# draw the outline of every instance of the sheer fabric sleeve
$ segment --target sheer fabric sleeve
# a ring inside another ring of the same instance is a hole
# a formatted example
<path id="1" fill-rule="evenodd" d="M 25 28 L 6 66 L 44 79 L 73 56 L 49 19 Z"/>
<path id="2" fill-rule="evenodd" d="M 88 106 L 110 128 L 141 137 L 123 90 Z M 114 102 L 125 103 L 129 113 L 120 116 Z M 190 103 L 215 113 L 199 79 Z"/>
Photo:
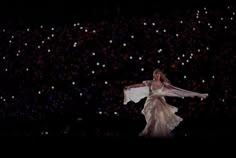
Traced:
<path id="1" fill-rule="evenodd" d="M 136 103 L 140 101 L 142 99 L 148 96 L 149 94 L 149 88 L 148 86 L 144 86 L 144 87 L 131 88 L 126 90 L 124 90 L 124 102 L 122 103 L 126 104 L 131 101 L 135 102 Z"/>
<path id="2" fill-rule="evenodd" d="M 167 83 L 164 83 L 164 86 L 163 95 L 173 97 L 196 97 L 205 98 L 209 95 L 206 93 L 200 93 L 187 90 L 179 88 Z"/>

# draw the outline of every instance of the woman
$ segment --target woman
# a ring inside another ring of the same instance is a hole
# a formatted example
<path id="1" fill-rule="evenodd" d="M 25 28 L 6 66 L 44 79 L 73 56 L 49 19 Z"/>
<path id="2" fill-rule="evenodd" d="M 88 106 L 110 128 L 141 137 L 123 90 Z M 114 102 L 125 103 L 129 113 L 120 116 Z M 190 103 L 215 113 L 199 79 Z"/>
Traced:
<path id="1" fill-rule="evenodd" d="M 124 104 L 126 104 L 130 101 L 134 101 L 135 103 L 139 102 L 142 98 L 147 97 L 146 101 L 142 110 L 142 113 L 145 117 L 146 122 L 146 126 L 140 134 L 140 136 L 153 137 L 171 137 L 171 132 L 183 119 L 175 114 L 178 110 L 178 108 L 168 104 L 163 96 L 180 97 L 192 97 L 196 96 L 202 98 L 206 98 L 209 94 L 203 94 L 182 89 L 172 86 L 169 81 L 159 69 L 155 69 L 153 73 L 153 80 L 142 81 L 143 83 L 129 86 L 125 87 L 124 92 Z"/>

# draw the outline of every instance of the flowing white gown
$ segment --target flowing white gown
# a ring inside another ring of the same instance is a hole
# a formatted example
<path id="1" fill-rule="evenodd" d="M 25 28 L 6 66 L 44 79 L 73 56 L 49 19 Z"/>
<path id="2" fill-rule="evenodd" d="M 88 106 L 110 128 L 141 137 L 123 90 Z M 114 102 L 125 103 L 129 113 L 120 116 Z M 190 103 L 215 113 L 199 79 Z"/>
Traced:
<path id="1" fill-rule="evenodd" d="M 152 80 L 148 80 L 143 82 L 147 86 L 124 90 L 124 104 L 126 104 L 130 101 L 137 103 L 143 98 L 147 97 L 146 101 L 142 110 L 142 114 L 145 116 L 146 124 L 145 128 L 143 130 L 138 136 L 153 137 L 161 137 L 166 138 L 171 137 L 171 132 L 183 119 L 175 114 L 178 110 L 178 108 L 168 104 L 163 96 L 178 97 L 191 97 L 198 96 L 196 97 L 206 98 L 209 94 L 203 94 L 182 89 L 174 86 L 168 83 L 163 83 L 159 81 Z"/>

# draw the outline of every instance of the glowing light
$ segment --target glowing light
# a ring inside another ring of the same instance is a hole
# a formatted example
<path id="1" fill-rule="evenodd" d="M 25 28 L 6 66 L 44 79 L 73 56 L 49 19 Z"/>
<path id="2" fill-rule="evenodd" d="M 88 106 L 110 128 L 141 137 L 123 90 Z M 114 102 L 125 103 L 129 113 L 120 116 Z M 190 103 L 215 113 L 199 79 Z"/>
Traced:
<path id="1" fill-rule="evenodd" d="M 141 71 L 144 71 L 144 68 L 141 68 Z"/>
<path id="2" fill-rule="evenodd" d="M 19 56 L 18 52 L 16 55 L 17 56 Z"/>
<path id="3" fill-rule="evenodd" d="M 40 49 L 40 46 L 38 46 L 38 49 Z"/>
<path id="4" fill-rule="evenodd" d="M 92 73 L 93 74 L 96 72 L 93 70 Z"/>
<path id="5" fill-rule="evenodd" d="M 38 91 L 38 94 L 41 94 L 41 91 Z"/>
<path id="6" fill-rule="evenodd" d="M 54 28 L 52 26 L 51 30 L 54 31 Z"/>
<path id="7" fill-rule="evenodd" d="M 112 43 L 112 40 L 109 40 L 109 43 Z"/>
<path id="8" fill-rule="evenodd" d="M 54 34 L 52 34 L 51 37 L 54 37 Z"/>
<path id="9" fill-rule="evenodd" d="M 160 30 L 156 30 L 156 33 L 160 32 L 158 31 Z"/>
<path id="10" fill-rule="evenodd" d="M 184 77 L 186 80 L 186 75 Z"/>
<path id="11" fill-rule="evenodd" d="M 139 60 L 142 60 L 142 57 L 139 57 Z"/>
<path id="12" fill-rule="evenodd" d="M 80 29 L 82 30 L 83 28 L 81 25 Z"/>
<path id="13" fill-rule="evenodd" d="M 180 57 L 176 58 L 179 60 L 180 60 Z"/>
<path id="14" fill-rule="evenodd" d="M 162 51 L 162 49 L 160 49 L 159 48 L 158 53 L 161 53 Z"/>
<path id="15" fill-rule="evenodd" d="M 87 28 L 86 30 L 85 28 L 85 32 L 88 32 Z"/>
<path id="16" fill-rule="evenodd" d="M 105 64 L 103 64 L 102 67 L 105 67 Z"/>
<path id="17" fill-rule="evenodd" d="M 76 24 L 73 24 L 74 27 L 76 27 Z"/>
<path id="18" fill-rule="evenodd" d="M 93 52 L 92 55 L 95 56 L 95 52 Z"/>
<path id="19" fill-rule="evenodd" d="M 200 52 L 200 49 L 196 50 L 199 52 Z"/>
<path id="20" fill-rule="evenodd" d="M 229 27 L 226 26 L 223 28 L 227 29 Z"/>
<path id="21" fill-rule="evenodd" d="M 131 56 L 128 58 L 133 59 L 133 57 Z"/>
<path id="22" fill-rule="evenodd" d="M 75 82 L 73 80 L 72 85 L 75 85 Z"/>
<path id="23" fill-rule="evenodd" d="M 30 31 L 29 27 L 28 29 L 27 27 L 27 31 Z"/>
<path id="24" fill-rule="evenodd" d="M 184 65 L 184 62 L 182 62 L 182 65 Z"/>
<path id="25" fill-rule="evenodd" d="M 180 34 L 176 34 L 176 37 L 180 36 L 178 35 Z"/>
<path id="26" fill-rule="evenodd" d="M 164 29 L 163 32 L 166 32 L 166 29 Z"/>
<path id="27" fill-rule="evenodd" d="M 223 17 L 221 17 L 220 20 L 223 21 Z"/>
<path id="28" fill-rule="evenodd" d="M 158 60 L 157 63 L 160 63 L 160 60 Z"/>
<path id="29" fill-rule="evenodd" d="M 49 50 L 48 48 L 48 52 L 51 52 L 50 48 Z"/>
<path id="30" fill-rule="evenodd" d="M 77 26 L 81 25 L 79 24 L 81 23 L 77 23 Z"/>
<path id="31" fill-rule="evenodd" d="M 193 29 L 194 32 L 196 30 L 194 26 Z"/>
<path id="32" fill-rule="evenodd" d="M 115 112 L 113 113 L 116 115 L 119 113 Z"/>
<path id="33" fill-rule="evenodd" d="M 107 80 L 106 82 L 105 80 L 105 84 L 108 84 Z"/>
<path id="34" fill-rule="evenodd" d="M 186 60 L 187 64 L 189 61 L 190 60 Z"/>
<path id="35" fill-rule="evenodd" d="M 8 70 L 6 67 L 5 69 L 6 73 Z"/>
<path id="36" fill-rule="evenodd" d="M 55 87 L 53 86 L 50 88 L 54 90 Z"/>
<path id="37" fill-rule="evenodd" d="M 29 68 L 26 68 L 26 71 L 29 71 Z"/>
<path id="38" fill-rule="evenodd" d="M 131 36 L 132 40 L 134 37 L 132 34 Z"/>
<path id="39" fill-rule="evenodd" d="M 3 56 L 3 60 L 5 60 L 5 58 L 7 57 Z"/>
<path id="40" fill-rule="evenodd" d="M 94 31 L 93 29 L 93 33 L 96 33 L 95 29 Z"/>
<path id="41" fill-rule="evenodd" d="M 182 57 L 185 57 L 185 54 L 182 54 Z"/>
<path id="42" fill-rule="evenodd" d="M 142 24 L 145 26 L 148 24 L 145 22 Z"/>
<path id="43" fill-rule="evenodd" d="M 153 26 L 155 26 L 155 23 L 152 23 Z"/>
<path id="44" fill-rule="evenodd" d="M 101 64 L 98 62 L 95 64 L 98 66 Z"/>
<path id="45" fill-rule="evenodd" d="M 181 19 L 180 23 L 183 24 L 183 21 Z"/>
<path id="46" fill-rule="evenodd" d="M 212 78 L 214 79 L 215 77 L 213 74 Z"/>
<path id="47" fill-rule="evenodd" d="M 80 93 L 80 97 L 81 96 L 84 94 Z"/>
<path id="48" fill-rule="evenodd" d="M 42 30 L 43 26 L 43 25 L 41 25 L 40 27 Z"/>
<path id="49" fill-rule="evenodd" d="M 27 46 L 27 43 L 25 43 L 25 46 Z"/>
<path id="50" fill-rule="evenodd" d="M 202 83 L 205 83 L 205 80 L 202 80 Z"/>
<path id="51" fill-rule="evenodd" d="M 13 99 L 16 97 L 12 96 L 12 100 Z"/>
<path id="52" fill-rule="evenodd" d="M 102 111 L 99 111 L 99 114 L 102 114 Z"/>
<path id="53" fill-rule="evenodd" d="M 123 43 L 124 48 L 126 45 L 126 43 Z"/>

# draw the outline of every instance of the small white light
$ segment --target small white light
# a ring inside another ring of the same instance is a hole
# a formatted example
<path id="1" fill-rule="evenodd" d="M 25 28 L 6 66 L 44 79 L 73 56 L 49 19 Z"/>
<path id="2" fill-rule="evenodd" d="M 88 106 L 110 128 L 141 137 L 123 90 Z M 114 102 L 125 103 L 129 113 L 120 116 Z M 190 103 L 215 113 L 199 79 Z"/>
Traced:
<path id="1" fill-rule="evenodd" d="M 4 97 L 3 101 L 5 102 L 6 100 Z"/>
<path id="2" fill-rule="evenodd" d="M 207 10 L 206 12 L 205 10 L 205 14 L 208 14 Z"/>
<path id="3" fill-rule="evenodd" d="M 199 52 L 200 52 L 200 49 L 196 50 Z"/>
<path id="4" fill-rule="evenodd" d="M 155 23 L 152 23 L 153 26 L 155 26 Z"/>
<path id="5" fill-rule="evenodd" d="M 42 41 L 42 45 L 43 44 L 46 42 Z"/>
<path id="6" fill-rule="evenodd" d="M 126 43 L 123 43 L 124 48 L 126 45 Z"/>
<path id="7" fill-rule="evenodd" d="M 105 80 L 105 84 L 108 84 L 107 80 L 106 82 Z"/>
<path id="8" fill-rule="evenodd" d="M 181 98 L 184 99 L 184 97 Z"/>
<path id="9" fill-rule="evenodd" d="M 156 30 L 156 33 L 160 32 L 158 31 L 160 30 Z"/>
<path id="10" fill-rule="evenodd" d="M 41 94 L 41 91 L 38 91 L 38 94 Z"/>
<path id="11" fill-rule="evenodd" d="M 233 17 L 231 17 L 230 20 L 233 20 Z"/>
<path id="12" fill-rule="evenodd" d="M 144 68 L 141 68 L 141 71 L 144 71 Z"/>
<path id="13" fill-rule="evenodd" d="M 72 85 L 75 85 L 75 82 L 73 80 Z"/>
<path id="14" fill-rule="evenodd" d="M 51 37 L 54 37 L 54 34 L 52 34 Z"/>
<path id="15" fill-rule="evenodd" d="M 11 38 L 13 39 L 14 37 L 12 34 Z"/>
<path id="16" fill-rule="evenodd" d="M 76 24 L 73 24 L 74 27 L 76 27 Z"/>
<path id="17" fill-rule="evenodd" d="M 13 99 L 16 97 L 12 96 L 12 100 Z"/>
<path id="18" fill-rule="evenodd" d="M 99 114 L 102 114 L 102 111 L 99 111 Z"/>
<path id="19" fill-rule="evenodd" d="M 81 25 L 80 29 L 82 30 L 83 28 Z"/>
<path id="20" fill-rule="evenodd" d="M 38 49 L 40 49 L 40 46 L 38 46 Z"/>
<path id="21" fill-rule="evenodd" d="M 158 60 L 157 63 L 160 63 L 160 60 Z"/>
<path id="22" fill-rule="evenodd" d="M 214 79 L 215 77 L 213 74 L 212 78 Z"/>
<path id="23" fill-rule="evenodd" d="M 187 64 L 189 61 L 190 60 L 186 60 Z"/>
<path id="24" fill-rule="evenodd" d="M 25 43 L 25 46 L 27 46 L 27 43 Z"/>
<path id="25" fill-rule="evenodd" d="M 182 24 L 183 22 L 181 19 L 180 23 Z"/>
<path id="26" fill-rule="evenodd" d="M 81 25 L 79 24 L 81 23 L 77 23 L 77 26 Z"/>
<path id="27" fill-rule="evenodd" d="M 94 31 L 93 29 L 93 33 L 96 33 L 95 29 Z"/>
<path id="28" fill-rule="evenodd" d="M 86 30 L 85 28 L 85 32 L 88 32 L 87 28 Z"/>
<path id="29" fill-rule="evenodd" d="M 132 34 L 131 36 L 132 40 L 134 37 Z"/>
<path id="30" fill-rule="evenodd" d="M 186 80 L 186 75 L 184 77 Z"/>
<path id="31" fill-rule="evenodd" d="M 16 55 L 17 56 L 19 56 L 18 52 Z"/>
<path id="32" fill-rule="evenodd" d="M 50 37 L 47 37 L 48 40 L 50 40 Z"/>
<path id="33" fill-rule="evenodd" d="M 226 100 L 222 99 L 222 103 L 223 102 Z"/>
<path id="34" fill-rule="evenodd" d="M 112 43 L 112 40 L 109 40 L 109 43 Z"/>
<path id="35" fill-rule="evenodd" d="M 203 99 L 204 98 L 201 98 L 201 102 Z"/>
<path id="36" fill-rule="evenodd" d="M 191 59 L 192 59 L 192 56 L 188 57 Z"/>
<path id="37" fill-rule="evenodd" d="M 51 52 L 50 48 L 49 50 L 48 48 L 48 52 Z"/>
<path id="38" fill-rule="evenodd" d="M 92 73 L 93 74 L 96 72 L 93 70 Z"/>
<path id="39" fill-rule="evenodd" d="M 180 57 L 176 58 L 179 60 L 180 60 Z"/>
<path id="40" fill-rule="evenodd" d="M 211 30 L 212 28 L 212 26 L 208 26 L 210 27 Z"/>
<path id="41" fill-rule="evenodd" d="M 12 43 L 11 39 L 10 41 L 9 39 L 9 43 Z"/>
<path id="42" fill-rule="evenodd" d="M 54 86 L 50 87 L 53 89 L 54 89 Z"/>
<path id="43" fill-rule="evenodd" d="M 29 27 L 28 29 L 27 27 L 27 31 L 30 31 Z"/>
<path id="44" fill-rule="evenodd" d="M 98 62 L 95 64 L 98 66 L 101 64 Z"/>
<path id="45" fill-rule="evenodd" d="M 29 71 L 28 67 L 27 69 L 26 67 L 26 71 Z"/>
<path id="46" fill-rule="evenodd" d="M 178 35 L 180 34 L 176 34 L 176 37 L 180 36 Z"/>
<path id="47" fill-rule="evenodd" d="M 3 99 L 2 95 L 0 98 L 1 99 Z"/>
<path id="48" fill-rule="evenodd" d="M 142 60 L 142 57 L 139 57 L 139 60 Z"/>
<path id="49" fill-rule="evenodd" d="M 200 17 L 197 15 L 196 18 L 197 19 Z"/>
<path id="50" fill-rule="evenodd" d="M 221 17 L 220 20 L 223 21 L 223 17 Z"/>
<path id="51" fill-rule="evenodd" d="M 189 54 L 192 56 L 193 56 L 193 53 Z"/>
<path id="52" fill-rule="evenodd" d="M 160 49 L 159 48 L 158 53 L 161 53 L 162 51 L 162 49 Z"/>
<path id="53" fill-rule="evenodd" d="M 209 50 L 209 47 L 206 47 L 206 50 Z"/>
<path id="54" fill-rule="evenodd" d="M 3 56 L 3 60 L 5 60 L 5 56 Z"/>
<path id="55" fill-rule="evenodd" d="M 116 115 L 119 113 L 115 112 L 113 113 Z"/>
<path id="56" fill-rule="evenodd" d="M 227 29 L 227 26 L 223 27 L 226 29 Z"/>
<path id="57" fill-rule="evenodd" d="M 202 83 L 205 83 L 205 80 L 202 80 Z"/>
<path id="58" fill-rule="evenodd" d="M 196 30 L 194 26 L 193 29 L 194 32 Z"/>
<path id="59" fill-rule="evenodd" d="M 233 15 L 235 15 L 235 12 L 232 12 Z"/>
<path id="60" fill-rule="evenodd" d="M 81 96 L 84 94 L 80 93 L 80 97 Z"/>
<path id="61" fill-rule="evenodd" d="M 198 21 L 199 25 L 201 22 L 202 21 Z"/>
<path id="62" fill-rule="evenodd" d="M 93 52 L 92 55 L 95 56 L 95 52 Z"/>
<path id="63" fill-rule="evenodd" d="M 197 10 L 197 13 L 199 13 L 199 10 Z"/>
<path id="64" fill-rule="evenodd" d="M 184 62 L 182 62 L 182 65 L 184 65 Z"/>
<path id="65" fill-rule="evenodd" d="M 145 26 L 148 24 L 145 22 L 142 24 Z"/>
<path id="66" fill-rule="evenodd" d="M 48 135 L 48 132 L 46 130 L 45 134 Z"/>
<path id="67" fill-rule="evenodd" d="M 131 56 L 128 58 L 133 59 L 133 57 Z"/>
<path id="68" fill-rule="evenodd" d="M 103 64 L 102 67 L 105 67 L 105 64 Z"/>
<path id="69" fill-rule="evenodd" d="M 43 25 L 41 25 L 40 28 L 43 28 Z"/>
<path id="70" fill-rule="evenodd" d="M 5 32 L 7 30 L 4 29 L 1 31 Z"/>
<path id="71" fill-rule="evenodd" d="M 22 50 L 18 50 L 18 53 L 22 52 L 20 51 Z"/>
<path id="72" fill-rule="evenodd" d="M 164 29 L 163 32 L 166 32 L 166 29 Z"/>
<path id="73" fill-rule="evenodd" d="M 5 69 L 6 73 L 8 70 L 6 67 Z"/>
<path id="74" fill-rule="evenodd" d="M 185 54 L 182 54 L 182 57 L 185 57 Z"/>
<path id="75" fill-rule="evenodd" d="M 204 10 L 206 10 L 206 7 L 204 7 Z"/>
<path id="76" fill-rule="evenodd" d="M 54 28 L 52 26 L 51 30 L 54 31 Z"/>

